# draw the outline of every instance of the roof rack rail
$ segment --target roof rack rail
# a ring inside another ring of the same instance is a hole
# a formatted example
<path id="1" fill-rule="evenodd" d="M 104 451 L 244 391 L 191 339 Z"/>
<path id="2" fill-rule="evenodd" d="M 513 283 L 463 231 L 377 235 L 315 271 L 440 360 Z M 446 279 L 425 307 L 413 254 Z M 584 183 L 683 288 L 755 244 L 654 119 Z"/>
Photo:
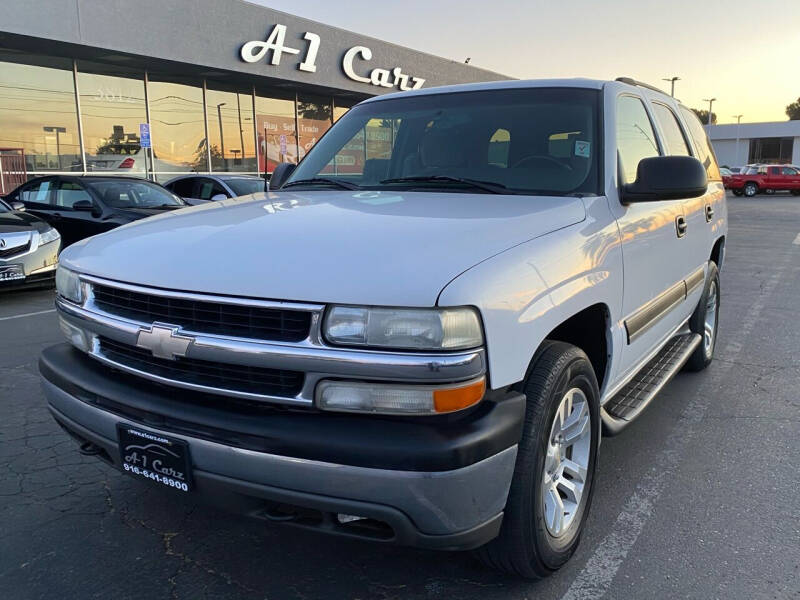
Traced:
<path id="1" fill-rule="evenodd" d="M 640 87 L 643 87 L 663 94 L 667 94 L 664 90 L 643 82 L 641 82 L 629 77 L 617 77 L 616 81 Z"/>

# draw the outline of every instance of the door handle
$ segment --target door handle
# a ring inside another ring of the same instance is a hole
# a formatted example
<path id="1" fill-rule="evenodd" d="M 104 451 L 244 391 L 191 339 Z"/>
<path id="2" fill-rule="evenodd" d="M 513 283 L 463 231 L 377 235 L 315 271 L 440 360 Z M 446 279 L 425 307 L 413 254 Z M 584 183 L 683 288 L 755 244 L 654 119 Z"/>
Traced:
<path id="1" fill-rule="evenodd" d="M 714 211 L 712 206 L 710 204 L 705 206 L 705 213 L 706 221 L 709 222 L 711 221 L 714 215 Z"/>
<path id="2" fill-rule="evenodd" d="M 679 238 L 685 236 L 688 226 L 685 218 L 683 215 L 679 215 L 675 220 L 676 224 L 676 231 Z"/>

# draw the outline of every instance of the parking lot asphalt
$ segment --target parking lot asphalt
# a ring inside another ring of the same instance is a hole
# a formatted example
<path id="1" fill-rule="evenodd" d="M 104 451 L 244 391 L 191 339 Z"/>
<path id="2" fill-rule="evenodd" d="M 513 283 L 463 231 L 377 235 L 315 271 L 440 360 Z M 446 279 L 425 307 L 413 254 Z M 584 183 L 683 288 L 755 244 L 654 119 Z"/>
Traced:
<path id="1" fill-rule="evenodd" d="M 0 598 L 128 598 L 413 599 L 635 598 L 800 598 L 800 200 L 776 195 L 748 199 L 729 197 L 730 230 L 722 279 L 721 321 L 716 361 L 703 373 L 678 375 L 637 422 L 617 437 L 604 439 L 591 515 L 579 549 L 567 567 L 542 582 L 521 581 L 487 571 L 467 554 L 437 553 L 333 538 L 231 516 L 121 474 L 97 460 L 83 456 L 50 417 L 38 382 L 37 359 L 42 348 L 61 340 L 49 290 L 0 295 Z"/>

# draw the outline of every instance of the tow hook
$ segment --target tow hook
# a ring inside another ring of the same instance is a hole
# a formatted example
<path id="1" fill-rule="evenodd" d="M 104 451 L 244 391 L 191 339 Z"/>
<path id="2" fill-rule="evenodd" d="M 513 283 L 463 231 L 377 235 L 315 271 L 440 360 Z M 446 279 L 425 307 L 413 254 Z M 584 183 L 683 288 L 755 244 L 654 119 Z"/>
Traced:
<path id="1" fill-rule="evenodd" d="M 79 450 L 82 455 L 89 456 L 94 456 L 99 454 L 104 451 L 101 447 L 88 440 L 80 445 Z"/>

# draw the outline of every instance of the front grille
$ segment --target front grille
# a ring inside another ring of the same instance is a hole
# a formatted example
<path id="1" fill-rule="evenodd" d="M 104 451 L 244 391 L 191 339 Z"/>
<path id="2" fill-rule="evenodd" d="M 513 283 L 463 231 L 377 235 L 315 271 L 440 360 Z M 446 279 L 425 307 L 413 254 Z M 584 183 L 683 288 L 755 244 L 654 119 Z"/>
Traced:
<path id="1" fill-rule="evenodd" d="M 159 321 L 182 327 L 188 331 L 270 341 L 298 342 L 308 338 L 311 322 L 311 313 L 306 311 L 231 304 L 212 301 L 196 300 L 137 292 L 99 284 L 93 284 L 94 303 L 104 311 L 117 316 L 147 323 Z"/>
<path id="2" fill-rule="evenodd" d="M 26 244 L 13 247 L 9 248 L 0 248 L 0 258 L 8 258 L 26 252 L 30 249 L 31 245 L 30 238 Z"/>
<path id="3" fill-rule="evenodd" d="M 154 375 L 178 382 L 238 392 L 292 398 L 300 393 L 305 377 L 302 372 L 218 363 L 188 358 L 178 358 L 174 361 L 154 357 L 146 350 L 120 343 L 104 337 L 99 337 L 99 349 L 102 356 L 116 363 Z"/>

